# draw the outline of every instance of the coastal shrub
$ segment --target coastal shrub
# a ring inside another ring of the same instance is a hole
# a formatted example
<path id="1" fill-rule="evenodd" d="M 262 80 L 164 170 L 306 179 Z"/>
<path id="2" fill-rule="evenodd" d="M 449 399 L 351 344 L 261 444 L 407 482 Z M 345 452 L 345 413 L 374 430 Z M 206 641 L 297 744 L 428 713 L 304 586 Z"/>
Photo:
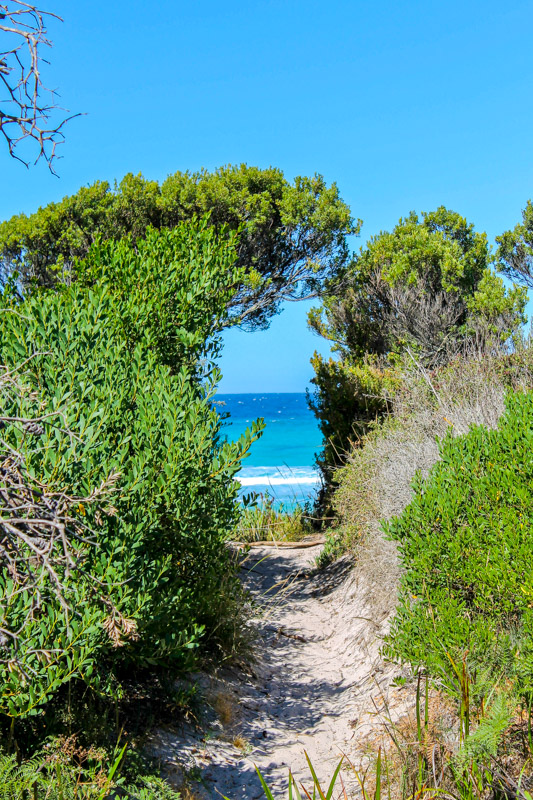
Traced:
<path id="1" fill-rule="evenodd" d="M 469 351 L 446 366 L 430 372 L 411 359 L 405 360 L 398 371 L 398 385 L 391 401 L 391 412 L 352 448 L 344 466 L 335 473 L 334 480 L 336 487 L 331 500 L 334 518 L 326 533 L 326 544 L 319 563 L 324 564 L 346 552 L 354 552 L 358 571 L 364 576 L 372 605 L 386 615 L 395 609 L 399 572 L 396 543 L 385 538 L 381 522 L 401 514 L 413 497 L 413 480 L 418 470 L 424 478 L 439 457 L 438 440 L 449 432 L 458 435 L 468 432 L 471 426 L 481 424 L 493 429 L 504 411 L 504 397 L 509 389 L 526 389 L 533 386 L 533 348 L 526 342 L 511 354 Z"/>
<path id="2" fill-rule="evenodd" d="M 386 534 L 397 543 L 403 569 L 399 607 L 388 640 L 387 650 L 390 655 L 415 665 L 423 665 L 436 675 L 449 675 L 451 663 L 461 663 L 465 658 L 473 669 L 483 665 L 516 680 L 519 691 L 527 695 L 531 692 L 533 669 L 533 595 L 530 578 L 533 568 L 533 392 L 511 392 L 506 399 L 506 410 L 495 430 L 476 425 L 465 435 L 453 437 L 451 430 L 440 442 L 440 458 L 425 481 L 419 475 L 415 481 L 413 499 L 403 513 L 385 525 Z"/>
<path id="3" fill-rule="evenodd" d="M 323 438 L 323 449 L 317 459 L 328 493 L 337 467 L 343 464 L 350 449 L 365 435 L 376 420 L 383 417 L 390 407 L 390 399 L 397 386 L 399 377 L 394 369 L 385 368 L 374 359 L 358 364 L 348 364 L 331 358 L 326 360 L 315 352 L 312 362 L 315 372 L 311 382 L 315 388 L 313 392 L 308 394 L 309 405 L 317 418 Z M 320 505 L 325 505 L 325 495 Z"/>
<path id="4" fill-rule="evenodd" d="M 418 215 L 412 212 L 390 231 L 380 232 L 355 254 L 342 279 L 331 285 L 321 298 L 323 304 L 309 313 L 309 324 L 312 329 L 331 343 L 336 358 L 328 361 L 316 355 L 314 362 L 316 391 L 311 403 L 324 434 L 323 475 L 326 485 L 333 479 L 333 469 L 342 464 L 356 435 L 368 431 L 368 423 L 389 411 L 390 388 L 387 376 L 394 377 L 403 357 L 412 355 L 426 369 L 435 369 L 446 364 L 471 344 L 483 345 L 487 352 L 505 349 L 518 334 L 525 320 L 524 313 L 527 296 L 525 289 L 514 286 L 507 290 L 502 279 L 491 270 L 492 258 L 485 234 L 476 232 L 472 224 L 455 212 L 441 206 L 433 212 Z M 369 365 L 379 369 L 381 380 L 376 380 Z"/>
<path id="5" fill-rule="evenodd" d="M 127 241 L 96 246 L 79 270 L 80 280 L 56 290 L 33 293 L 20 302 L 12 285 L 4 292 L 0 322 L 0 363 L 6 364 L 6 374 L 20 374 L 24 390 L 2 394 L 3 446 L 19 456 L 32 483 L 54 497 L 80 498 L 75 510 L 76 556 L 73 564 L 62 565 L 60 575 L 43 572 L 37 588 L 43 599 L 37 612 L 27 591 L 12 592 L 14 576 L 5 568 L 0 579 L 0 627 L 16 636 L 4 635 L 0 644 L 0 712 L 15 717 L 32 713 L 65 682 L 77 677 L 108 692 L 111 676 L 119 665 L 177 670 L 190 664 L 199 646 L 222 634 L 223 593 L 234 592 L 235 581 L 223 543 L 238 520 L 237 485 L 233 478 L 258 429 L 257 425 L 235 443 L 223 441 L 219 417 L 211 401 L 219 375 L 214 363 L 220 343 L 210 335 L 226 312 L 228 301 L 239 279 L 233 238 L 222 241 L 203 223 L 179 225 L 171 231 L 152 232 L 135 248 Z M 117 487 L 112 499 L 97 506 L 82 501 L 112 479 Z M 37 417 L 39 423 L 30 429 L 18 420 Z M 57 577 L 62 584 L 62 599 L 51 590 Z"/>
<path id="6" fill-rule="evenodd" d="M 335 184 L 328 185 L 322 176 L 298 177 L 290 183 L 279 168 L 270 167 L 266 169 L 241 164 L 223 166 L 211 172 L 203 169 L 195 173 L 177 171 L 161 183 L 128 173 L 114 188 L 105 181 L 98 181 L 57 202 L 52 202 L 30 215 L 20 214 L 0 223 L 0 281 L 17 270 L 24 286 L 49 286 L 73 271 L 77 259 L 85 257 L 96 238 L 118 240 L 129 236 L 134 242 L 143 239 L 151 226 L 157 229 L 170 228 L 204 215 L 222 237 L 229 231 L 239 231 L 238 263 L 242 269 L 239 274 L 239 289 L 230 297 L 232 309 L 228 320 L 252 328 L 266 328 L 284 300 L 300 299 L 318 291 L 341 271 L 350 256 L 346 237 L 358 233 L 361 222 L 353 219 Z"/>

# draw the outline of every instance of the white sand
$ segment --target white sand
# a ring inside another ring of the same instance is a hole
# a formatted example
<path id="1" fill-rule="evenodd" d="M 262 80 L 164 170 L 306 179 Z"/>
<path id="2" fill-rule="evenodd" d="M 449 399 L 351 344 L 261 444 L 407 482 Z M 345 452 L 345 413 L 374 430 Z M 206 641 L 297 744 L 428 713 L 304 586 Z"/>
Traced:
<path id="1" fill-rule="evenodd" d="M 350 560 L 345 558 L 318 574 L 311 573 L 321 545 L 306 549 L 260 547 L 252 549 L 243 567 L 243 581 L 257 602 L 255 625 L 259 631 L 257 661 L 249 668 L 220 670 L 216 677 L 197 676 L 198 681 L 221 719 L 203 720 L 203 728 L 185 723 L 175 730 L 157 730 L 151 738 L 151 750 L 157 754 L 168 777 L 179 785 L 185 768 L 202 777 L 196 794 L 203 798 L 220 798 L 219 792 L 233 800 L 257 800 L 264 797 L 253 764 L 257 765 L 278 799 L 286 798 L 289 767 L 297 778 L 309 786 L 309 772 L 303 751 L 307 751 L 319 777 L 326 785 L 343 752 L 359 767 L 368 765 L 383 714 L 396 719 L 405 714 L 409 690 L 396 688 L 390 684 L 400 669 L 384 662 L 380 654 L 381 639 L 389 623 L 367 607 L 365 577 L 350 569 Z M 355 794 L 357 783 L 349 770 L 343 773 L 349 797 Z"/>

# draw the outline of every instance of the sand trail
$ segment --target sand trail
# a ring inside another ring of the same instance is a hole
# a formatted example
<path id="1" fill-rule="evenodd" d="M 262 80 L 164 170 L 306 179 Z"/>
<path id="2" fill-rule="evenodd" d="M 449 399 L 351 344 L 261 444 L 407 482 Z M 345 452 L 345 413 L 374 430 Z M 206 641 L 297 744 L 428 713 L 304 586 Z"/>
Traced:
<path id="1" fill-rule="evenodd" d="M 380 711 L 399 719 L 405 712 L 404 692 L 392 685 L 399 668 L 384 663 L 379 651 L 383 635 L 387 628 L 387 619 L 381 619 L 367 605 L 364 578 L 352 569 L 348 557 L 317 573 L 313 565 L 322 545 L 305 549 L 253 547 L 242 564 L 242 580 L 254 599 L 256 614 L 252 624 L 258 629 L 257 658 L 249 668 L 220 670 L 216 677 L 196 676 L 211 703 L 214 716 L 204 729 L 182 724 L 178 730 L 157 730 L 151 738 L 151 749 L 160 759 L 165 773 L 179 784 L 184 771 L 198 780 L 197 797 L 212 799 L 225 795 L 232 800 L 259 800 L 264 797 L 255 770 L 257 764 L 277 799 L 285 798 L 289 767 L 297 778 L 308 784 L 309 772 L 304 755 L 307 751 L 320 779 L 327 783 L 343 752 L 359 766 L 367 763 Z M 348 771 L 344 773 L 349 796 L 356 796 L 356 780 Z"/>

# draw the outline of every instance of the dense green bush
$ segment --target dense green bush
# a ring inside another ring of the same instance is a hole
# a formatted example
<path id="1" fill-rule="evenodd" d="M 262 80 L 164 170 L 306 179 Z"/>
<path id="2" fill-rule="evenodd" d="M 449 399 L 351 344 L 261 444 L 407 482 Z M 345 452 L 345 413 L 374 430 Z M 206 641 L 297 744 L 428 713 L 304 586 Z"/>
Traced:
<path id="1" fill-rule="evenodd" d="M 529 694 L 533 670 L 533 591 L 530 584 L 533 571 L 533 392 L 509 394 L 505 413 L 494 431 L 477 425 L 468 434 L 454 438 L 451 433 L 440 442 L 441 458 L 432 469 L 427 480 L 417 479 L 414 488 L 414 498 L 403 514 L 385 526 L 388 535 L 397 542 L 404 569 L 399 607 L 388 641 L 388 653 L 414 664 L 424 665 L 436 674 L 449 674 L 451 661 L 467 660 L 474 668 L 481 665 L 519 679 L 519 690 Z"/>
<path id="2" fill-rule="evenodd" d="M 226 312 L 229 298 L 239 280 L 233 237 L 219 242 L 213 230 L 201 223 L 176 226 L 172 231 L 151 232 L 135 251 L 127 241 L 96 246 L 79 270 L 80 280 L 57 291 L 34 293 L 18 304 L 9 288 L 4 294 L 0 322 L 0 362 L 21 374 L 25 388 L 19 393 L 4 392 L 1 415 L 14 418 L 34 417 L 37 406 L 41 421 L 35 430 L 11 421 L 3 430 L 4 442 L 22 457 L 29 479 L 52 495 L 88 498 L 107 480 L 118 484 L 114 496 L 100 508 L 79 501 L 73 562 L 57 576 L 63 587 L 63 604 L 52 591 L 53 575 L 43 574 L 37 589 L 43 599 L 37 612 L 27 591 L 17 592 L 7 569 L 0 578 L 0 628 L 18 635 L 2 637 L 0 665 L 0 712 L 15 716 L 28 714 L 73 676 L 98 684 L 105 691 L 101 663 L 111 667 L 119 662 L 176 669 L 186 665 L 199 643 L 222 631 L 224 594 L 232 591 L 229 564 L 223 544 L 238 518 L 237 485 L 233 479 L 258 427 L 235 443 L 224 442 L 212 398 L 219 375 L 213 361 L 220 344 L 210 335 Z"/>

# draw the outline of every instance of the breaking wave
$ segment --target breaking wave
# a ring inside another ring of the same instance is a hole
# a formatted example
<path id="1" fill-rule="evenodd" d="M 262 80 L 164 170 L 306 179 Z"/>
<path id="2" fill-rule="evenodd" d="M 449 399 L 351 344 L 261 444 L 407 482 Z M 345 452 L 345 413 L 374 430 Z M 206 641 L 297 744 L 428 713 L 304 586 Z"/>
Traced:
<path id="1" fill-rule="evenodd" d="M 237 479 L 242 486 L 279 486 L 302 485 L 316 486 L 321 483 L 320 475 L 317 470 L 309 467 L 251 467 L 243 468 L 237 477 Z"/>

